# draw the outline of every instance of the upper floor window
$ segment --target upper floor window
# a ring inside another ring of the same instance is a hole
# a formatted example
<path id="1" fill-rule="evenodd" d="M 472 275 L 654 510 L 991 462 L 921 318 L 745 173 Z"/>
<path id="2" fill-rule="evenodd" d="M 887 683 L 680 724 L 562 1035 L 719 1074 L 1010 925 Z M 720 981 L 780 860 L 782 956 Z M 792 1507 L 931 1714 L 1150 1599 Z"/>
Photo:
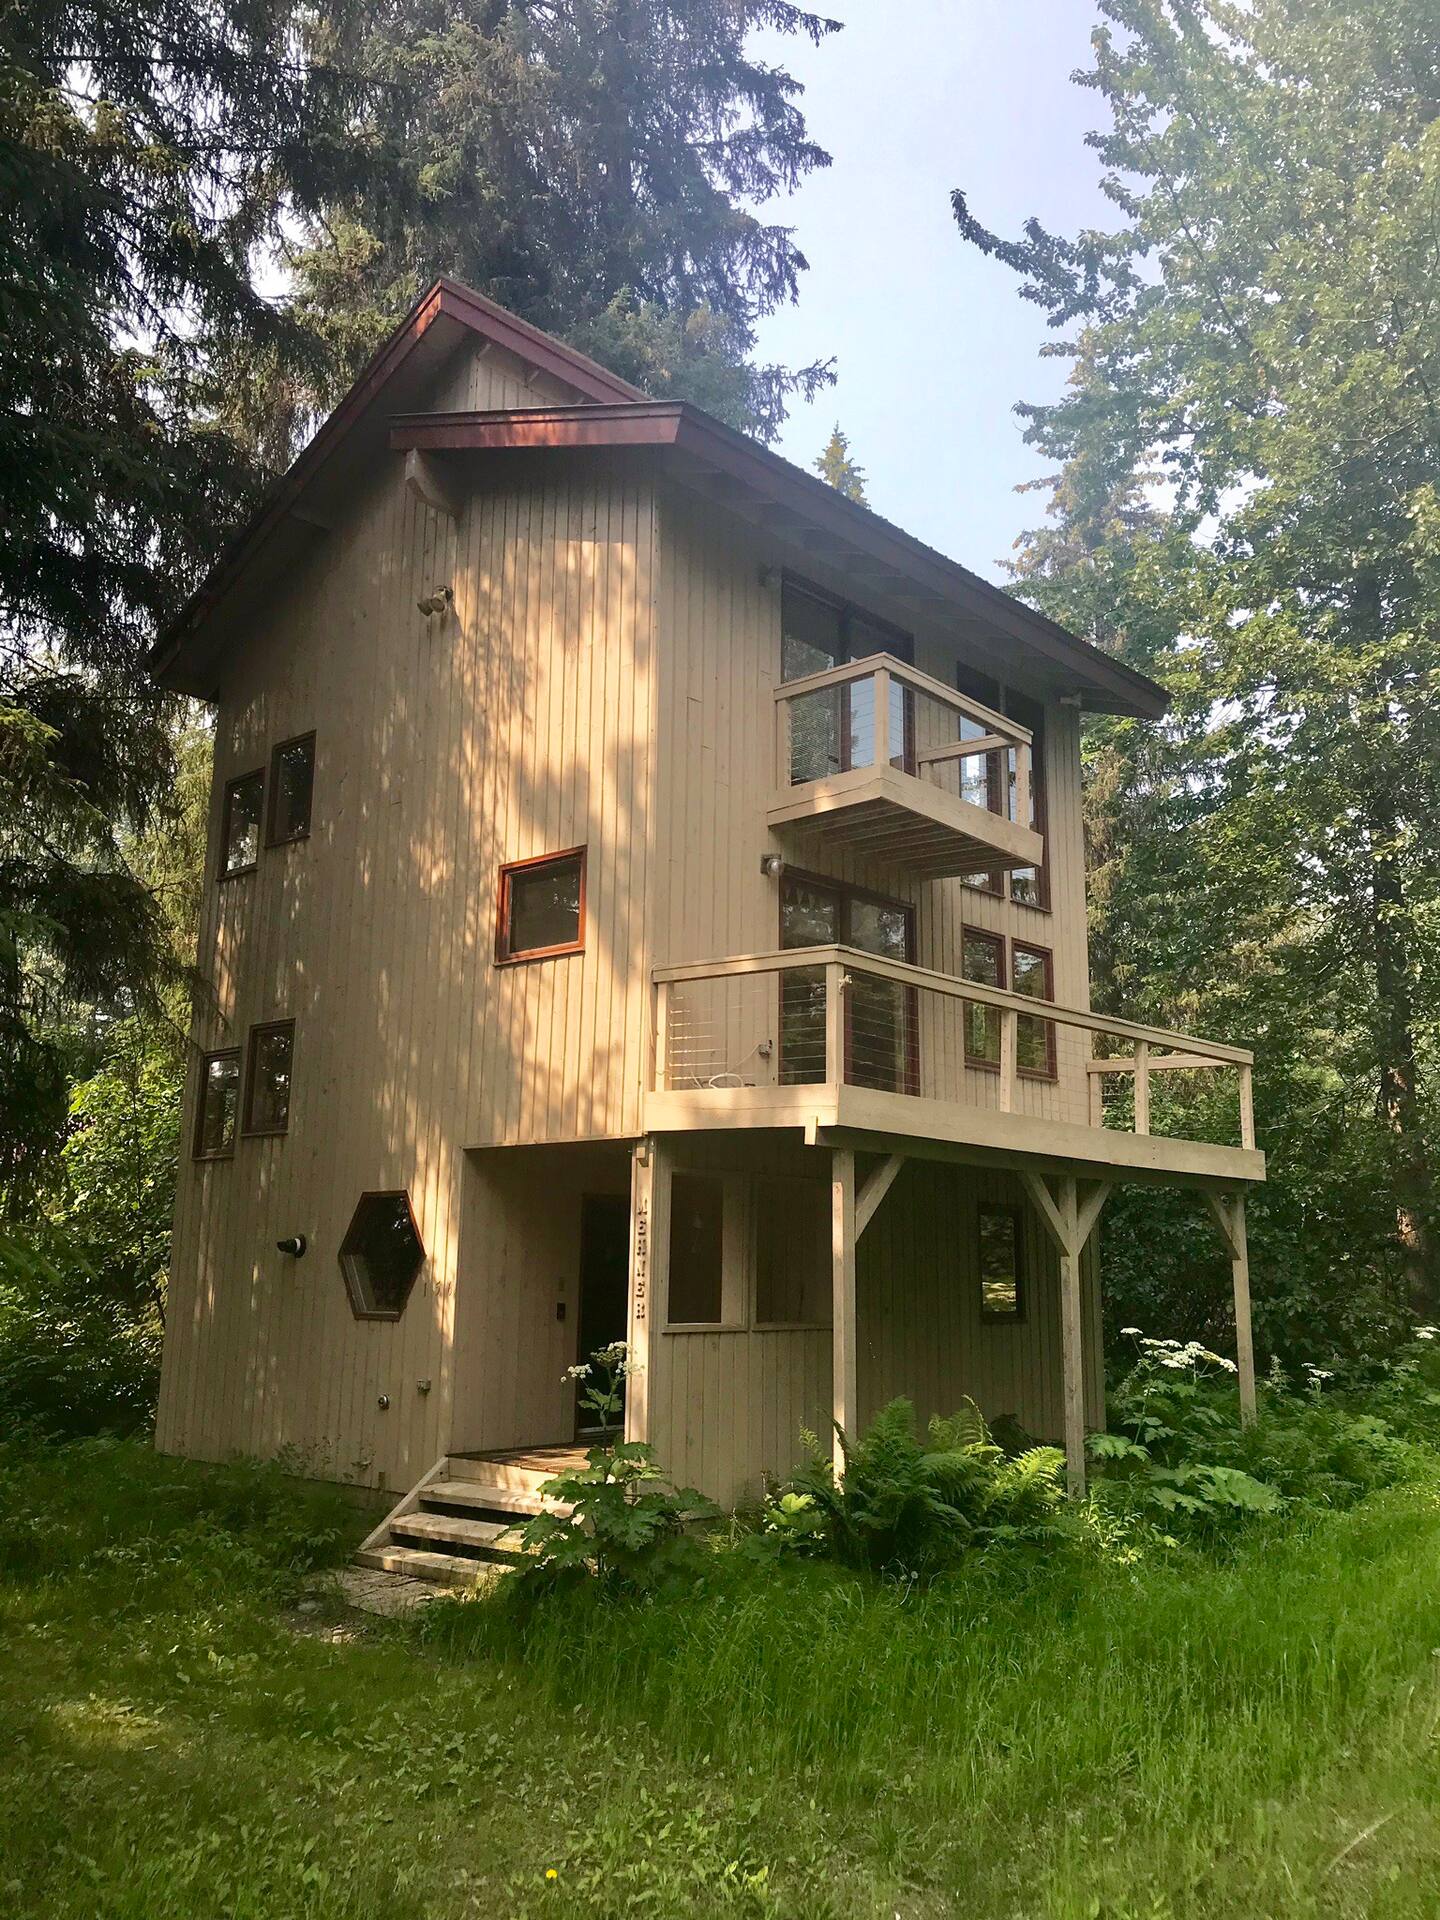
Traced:
<path id="1" fill-rule="evenodd" d="M 288 1132 L 294 1048 L 294 1020 L 286 1020 L 254 1026 L 250 1031 L 245 1091 L 243 1131 L 248 1135 L 276 1135 Z"/>
<path id="2" fill-rule="evenodd" d="M 283 844 L 305 838 L 310 834 L 316 736 L 313 732 L 278 744 L 273 751 L 270 766 L 270 794 L 267 839 L 269 845 Z"/>
<path id="3" fill-rule="evenodd" d="M 782 591 L 782 680 L 793 680 L 882 653 L 913 663 L 913 637 L 850 606 L 786 578 Z M 876 762 L 876 723 L 873 680 L 863 677 L 800 695 L 791 704 L 791 783 L 798 784 Z M 892 682 L 885 757 L 903 764 L 913 730 L 909 689 Z"/>
<path id="4" fill-rule="evenodd" d="M 500 963 L 547 958 L 582 951 L 584 943 L 586 899 L 586 849 L 582 847 L 502 866 L 500 875 L 495 959 Z"/>
<path id="5" fill-rule="evenodd" d="M 234 1151 L 239 1108 L 240 1076 L 240 1057 L 238 1049 L 228 1049 L 202 1056 L 192 1152 L 196 1159 L 228 1158 Z"/>
<path id="6" fill-rule="evenodd" d="M 264 788 L 264 770 L 258 769 L 231 780 L 226 786 L 222 814 L 220 878 L 224 879 L 253 871 L 258 859 Z"/>
<path id="7" fill-rule="evenodd" d="M 1001 935 L 967 925 L 962 937 L 961 978 L 1043 1000 L 1053 1000 L 1053 963 L 1050 951 L 1018 940 L 1008 942 Z M 1051 1079 L 1056 1077 L 1055 1030 L 1053 1021 L 1021 1013 L 1016 1021 L 1016 1068 L 1024 1076 Z M 1001 1021 L 999 1008 L 967 1000 L 965 1004 L 965 1052 L 968 1065 L 999 1068 L 1001 1055 Z"/>
<path id="8" fill-rule="evenodd" d="M 955 672 L 957 691 L 1019 722 L 1031 732 L 1031 825 L 1043 838 L 1047 832 L 1045 718 L 1044 705 L 1002 684 L 993 677 L 961 662 Z M 960 797 L 1010 819 L 1017 815 L 1015 753 L 997 750 L 960 761 Z M 962 876 L 966 885 L 1011 899 L 1015 903 L 1048 909 L 1050 902 L 1048 869 L 1043 867 L 982 872 Z M 986 730 L 977 723 L 961 720 L 960 738 L 977 737 Z"/>

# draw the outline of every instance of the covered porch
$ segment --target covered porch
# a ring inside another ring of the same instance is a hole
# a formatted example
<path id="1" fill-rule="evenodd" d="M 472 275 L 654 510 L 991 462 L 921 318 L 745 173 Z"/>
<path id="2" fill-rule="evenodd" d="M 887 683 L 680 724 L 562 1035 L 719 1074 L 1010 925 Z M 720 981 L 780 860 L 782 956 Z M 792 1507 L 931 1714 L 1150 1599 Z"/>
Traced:
<path id="1" fill-rule="evenodd" d="M 888 1400 L 904 1394 L 923 1420 L 972 1398 L 988 1419 L 1065 1448 L 1070 1491 L 1085 1490 L 1087 1433 L 1104 1423 L 1098 1231 L 1106 1200 L 1127 1169 L 823 1126 L 652 1133 L 634 1148 L 627 1438 L 650 1440 L 667 1471 L 730 1505 L 755 1500 L 767 1476 L 784 1475 L 800 1458 L 802 1430 L 831 1446 L 831 1422 L 858 1434 Z M 1181 1173 L 1220 1235 L 1232 1278 L 1242 1419 L 1254 1417 L 1255 1393 L 1243 1187 Z"/>

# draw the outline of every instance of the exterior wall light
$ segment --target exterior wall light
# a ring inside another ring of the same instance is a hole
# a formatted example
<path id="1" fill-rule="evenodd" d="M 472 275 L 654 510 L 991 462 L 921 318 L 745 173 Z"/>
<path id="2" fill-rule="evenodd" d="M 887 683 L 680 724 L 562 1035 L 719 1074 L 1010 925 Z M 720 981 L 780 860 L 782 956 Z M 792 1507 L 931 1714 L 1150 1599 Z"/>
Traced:
<path id="1" fill-rule="evenodd" d="M 280 1239 L 276 1242 L 277 1252 L 298 1259 L 305 1255 L 307 1248 L 307 1240 L 303 1233 Z"/>
<path id="2" fill-rule="evenodd" d="M 785 862 L 782 856 L 776 853 L 768 853 L 761 856 L 760 871 L 764 877 L 772 879 L 779 879 L 785 871 Z"/>

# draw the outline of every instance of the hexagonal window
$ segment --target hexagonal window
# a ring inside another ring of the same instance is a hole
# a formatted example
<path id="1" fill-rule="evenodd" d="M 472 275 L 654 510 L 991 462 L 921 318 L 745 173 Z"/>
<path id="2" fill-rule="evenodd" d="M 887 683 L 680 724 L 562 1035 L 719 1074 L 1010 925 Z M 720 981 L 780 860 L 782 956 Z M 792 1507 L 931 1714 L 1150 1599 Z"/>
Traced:
<path id="1" fill-rule="evenodd" d="M 399 1319 L 426 1256 L 406 1191 L 368 1193 L 361 1196 L 338 1254 L 354 1314 L 359 1318 Z"/>

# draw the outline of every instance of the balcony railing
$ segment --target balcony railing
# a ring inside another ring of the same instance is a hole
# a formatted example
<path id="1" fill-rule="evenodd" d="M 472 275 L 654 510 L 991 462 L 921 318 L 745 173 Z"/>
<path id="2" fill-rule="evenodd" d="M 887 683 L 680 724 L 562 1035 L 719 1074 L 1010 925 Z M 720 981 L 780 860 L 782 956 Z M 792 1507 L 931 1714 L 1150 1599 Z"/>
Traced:
<path id="1" fill-rule="evenodd" d="M 663 1123 L 680 1125 L 783 1124 L 782 1114 L 823 1114 L 826 1125 L 890 1129 L 1022 1151 L 1254 1179 L 1263 1177 L 1263 1158 L 1255 1150 L 1250 1051 L 965 980 L 845 947 L 825 946 L 660 968 L 653 975 L 655 1051 L 652 1096 Z M 1183 1142 L 1197 1149 L 1188 1156 L 1167 1151 Z M 1228 1158 L 1207 1161 L 1210 1148 Z"/>
<path id="2" fill-rule="evenodd" d="M 1044 846 L 1032 823 L 1032 736 L 1025 727 L 885 653 L 785 682 L 775 690 L 777 726 L 777 792 L 768 817 L 772 827 L 807 831 L 932 876 L 1040 865 Z M 997 781 L 991 767 L 997 755 L 1006 770 Z"/>

